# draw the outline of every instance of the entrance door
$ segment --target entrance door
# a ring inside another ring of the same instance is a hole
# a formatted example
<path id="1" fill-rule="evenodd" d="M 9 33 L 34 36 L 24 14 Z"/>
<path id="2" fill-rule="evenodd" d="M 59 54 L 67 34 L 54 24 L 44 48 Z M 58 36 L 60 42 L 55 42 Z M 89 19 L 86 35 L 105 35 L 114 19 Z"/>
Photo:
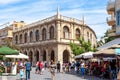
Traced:
<path id="1" fill-rule="evenodd" d="M 70 56 L 68 51 L 66 50 L 64 50 L 63 55 L 63 63 L 65 63 L 69 62 L 69 58 Z"/>

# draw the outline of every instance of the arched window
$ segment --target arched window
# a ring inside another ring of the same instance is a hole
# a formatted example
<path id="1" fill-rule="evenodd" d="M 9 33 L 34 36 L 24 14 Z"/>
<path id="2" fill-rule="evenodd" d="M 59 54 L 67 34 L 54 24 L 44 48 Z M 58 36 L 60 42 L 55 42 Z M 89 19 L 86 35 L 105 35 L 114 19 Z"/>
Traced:
<path id="1" fill-rule="evenodd" d="M 22 42 L 22 33 L 19 38 L 20 42 L 21 44 Z"/>
<path id="2" fill-rule="evenodd" d="M 34 41 L 33 40 L 33 32 L 31 30 L 30 35 L 30 42 Z"/>
<path id="3" fill-rule="evenodd" d="M 46 51 L 44 51 L 43 56 L 43 61 L 46 61 Z"/>
<path id="4" fill-rule="evenodd" d="M 89 32 L 87 32 L 87 37 L 89 41 Z"/>
<path id="5" fill-rule="evenodd" d="M 69 38 L 69 28 L 66 26 L 64 26 L 63 30 L 64 38 Z"/>
<path id="6" fill-rule="evenodd" d="M 25 33 L 24 38 L 24 42 L 27 43 L 27 33 Z"/>
<path id="7" fill-rule="evenodd" d="M 39 30 L 36 30 L 35 33 L 35 37 L 36 41 L 39 41 Z"/>
<path id="8" fill-rule="evenodd" d="M 50 39 L 53 39 L 54 37 L 54 27 L 52 25 L 50 28 Z"/>
<path id="9" fill-rule="evenodd" d="M 15 39 L 15 43 L 18 44 L 18 36 L 16 35 Z"/>
<path id="10" fill-rule="evenodd" d="M 42 40 L 46 40 L 46 30 L 47 29 L 43 28 L 42 33 Z"/>
<path id="11" fill-rule="evenodd" d="M 76 39 L 80 37 L 80 30 L 78 29 L 76 29 Z"/>

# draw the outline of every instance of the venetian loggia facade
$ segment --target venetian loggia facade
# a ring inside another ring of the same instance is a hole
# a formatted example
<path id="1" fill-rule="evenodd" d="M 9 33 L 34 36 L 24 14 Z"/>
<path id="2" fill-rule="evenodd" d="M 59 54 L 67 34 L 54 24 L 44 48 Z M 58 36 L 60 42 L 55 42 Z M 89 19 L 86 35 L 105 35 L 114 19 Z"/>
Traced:
<path id="1" fill-rule="evenodd" d="M 96 36 L 93 30 L 85 24 L 84 25 L 84 21 L 73 18 L 63 16 L 58 13 L 57 14 L 57 15 L 41 20 L 27 25 L 23 27 L 16 29 L 14 29 L 13 34 L 13 43 L 20 46 L 20 51 L 25 54 L 29 55 L 29 58 L 33 65 L 39 60 L 48 61 L 52 60 L 56 62 L 58 61 L 65 62 L 72 61 L 74 55 L 72 53 L 70 46 L 69 47 L 70 42 L 75 42 L 73 43 L 79 44 L 79 42 L 77 40 L 78 37 L 84 37 L 84 38 L 87 42 L 88 38 L 91 42 L 93 47 L 97 45 Z"/>

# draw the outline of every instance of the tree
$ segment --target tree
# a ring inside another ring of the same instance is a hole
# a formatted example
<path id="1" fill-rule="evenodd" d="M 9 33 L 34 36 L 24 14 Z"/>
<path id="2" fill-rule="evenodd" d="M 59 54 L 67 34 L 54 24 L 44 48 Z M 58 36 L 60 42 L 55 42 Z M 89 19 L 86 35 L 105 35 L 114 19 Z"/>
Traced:
<path id="1" fill-rule="evenodd" d="M 96 51 L 96 48 L 94 47 L 92 48 L 90 40 L 87 41 L 89 42 L 85 42 L 83 38 L 78 38 L 78 40 L 80 44 L 77 44 L 70 42 L 70 46 L 72 51 L 74 55 L 78 55 L 85 52 L 92 51 Z"/>

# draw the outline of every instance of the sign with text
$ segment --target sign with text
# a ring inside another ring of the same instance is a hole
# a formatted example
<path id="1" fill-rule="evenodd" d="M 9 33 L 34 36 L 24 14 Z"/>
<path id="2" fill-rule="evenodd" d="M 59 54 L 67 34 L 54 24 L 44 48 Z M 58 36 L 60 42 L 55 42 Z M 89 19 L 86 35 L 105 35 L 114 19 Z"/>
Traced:
<path id="1" fill-rule="evenodd" d="M 115 51 L 117 55 L 120 55 L 120 48 L 116 48 Z"/>

